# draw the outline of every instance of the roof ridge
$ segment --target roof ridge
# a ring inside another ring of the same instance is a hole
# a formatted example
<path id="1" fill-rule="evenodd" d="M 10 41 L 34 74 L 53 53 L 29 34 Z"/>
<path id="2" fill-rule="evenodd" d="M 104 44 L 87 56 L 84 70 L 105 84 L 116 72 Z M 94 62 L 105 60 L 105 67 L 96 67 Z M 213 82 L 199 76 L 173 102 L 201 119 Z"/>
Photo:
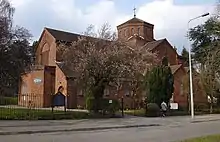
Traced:
<path id="1" fill-rule="evenodd" d="M 53 30 L 54 31 L 66 33 L 78 35 L 83 35 L 81 34 L 72 32 L 59 29 L 52 28 L 46 27 L 44 28 L 48 30 Z"/>
<path id="2" fill-rule="evenodd" d="M 140 22 L 154 26 L 154 25 L 150 23 L 136 17 L 134 17 L 128 20 L 123 23 L 119 24 L 117 27 L 121 26 L 132 21 L 133 20 L 138 20 Z"/>

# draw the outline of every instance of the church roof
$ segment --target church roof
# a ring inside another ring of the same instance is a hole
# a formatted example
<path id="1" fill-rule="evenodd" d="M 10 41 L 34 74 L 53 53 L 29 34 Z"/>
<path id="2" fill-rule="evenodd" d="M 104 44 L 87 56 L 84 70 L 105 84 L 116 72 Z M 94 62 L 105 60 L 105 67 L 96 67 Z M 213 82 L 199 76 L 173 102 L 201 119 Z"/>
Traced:
<path id="1" fill-rule="evenodd" d="M 173 74 L 175 74 L 178 69 L 183 65 L 181 64 L 177 64 L 179 65 L 174 65 L 170 66 L 172 73 Z"/>
<path id="2" fill-rule="evenodd" d="M 59 30 L 57 30 L 49 28 L 45 28 L 55 39 L 61 41 L 65 41 L 70 42 L 78 40 L 78 36 L 79 37 L 83 35 L 68 32 Z"/>
<path id="3" fill-rule="evenodd" d="M 167 39 L 160 39 L 162 40 L 150 41 L 152 42 L 148 42 L 141 48 L 145 48 L 151 50 L 152 50 L 158 46 L 164 41 Z"/>
<path id="4" fill-rule="evenodd" d="M 56 62 L 57 65 L 65 75 L 67 77 L 76 77 L 76 73 L 75 73 L 66 66 L 62 63 L 64 62 Z"/>
<path id="5" fill-rule="evenodd" d="M 154 25 L 147 22 L 138 18 L 135 17 L 131 19 L 117 26 L 117 27 L 121 26 L 125 24 L 136 23 L 141 23 L 149 25 L 154 26 Z"/>

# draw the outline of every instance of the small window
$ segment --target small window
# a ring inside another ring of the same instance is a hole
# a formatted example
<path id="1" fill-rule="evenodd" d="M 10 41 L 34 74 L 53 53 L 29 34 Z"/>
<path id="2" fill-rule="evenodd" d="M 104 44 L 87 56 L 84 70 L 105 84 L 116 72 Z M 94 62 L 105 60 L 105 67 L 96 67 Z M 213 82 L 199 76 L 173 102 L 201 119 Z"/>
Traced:
<path id="1" fill-rule="evenodd" d="M 140 35 L 140 28 L 138 28 L 138 35 Z"/>
<path id="2" fill-rule="evenodd" d="M 83 90 L 81 89 L 77 91 L 77 95 L 79 96 L 83 96 Z"/>
<path id="3" fill-rule="evenodd" d="M 110 92 L 109 89 L 105 89 L 104 92 L 104 96 L 110 96 Z"/>
<path id="4" fill-rule="evenodd" d="M 122 32 L 120 30 L 119 33 L 120 37 L 122 34 Z"/>
<path id="5" fill-rule="evenodd" d="M 126 38 L 126 28 L 124 31 L 124 35 Z"/>
<path id="6" fill-rule="evenodd" d="M 131 31 L 131 35 L 134 35 L 134 29 L 132 27 Z"/>
<path id="7" fill-rule="evenodd" d="M 184 95 L 184 87 L 183 83 L 181 83 L 180 90 L 180 95 Z"/>
<path id="8" fill-rule="evenodd" d="M 130 95 L 130 91 L 127 87 L 124 91 L 125 94 L 123 94 L 127 97 L 131 96 Z"/>

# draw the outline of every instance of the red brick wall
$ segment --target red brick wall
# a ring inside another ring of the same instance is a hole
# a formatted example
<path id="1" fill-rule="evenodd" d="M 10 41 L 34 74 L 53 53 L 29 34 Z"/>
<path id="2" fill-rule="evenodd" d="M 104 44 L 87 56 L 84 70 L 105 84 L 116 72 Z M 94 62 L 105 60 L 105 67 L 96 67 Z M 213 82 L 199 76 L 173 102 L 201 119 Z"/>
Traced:
<path id="1" fill-rule="evenodd" d="M 185 94 L 182 87 L 181 88 L 181 83 L 183 86 L 183 81 L 184 77 L 186 74 L 186 73 L 183 67 L 182 66 L 179 70 L 178 69 L 174 75 L 174 93 L 173 100 L 174 102 L 179 104 L 179 106 L 186 107 L 187 105 L 187 94 Z"/>
<path id="2" fill-rule="evenodd" d="M 55 67 L 50 67 L 46 66 L 43 68 L 38 70 L 34 70 L 24 75 L 21 76 L 22 80 L 20 84 L 19 100 L 18 105 L 28 107 L 31 105 L 31 107 L 36 107 L 40 108 L 45 107 L 50 107 L 51 105 L 51 95 L 53 95 L 55 94 L 54 90 L 55 92 Z M 38 82 L 35 82 L 36 79 L 40 79 L 42 81 Z"/>
<path id="3" fill-rule="evenodd" d="M 41 70 L 36 70 L 29 73 L 25 74 L 21 76 L 22 80 L 20 84 L 19 100 L 18 103 L 19 106 L 23 106 L 27 107 L 31 104 L 32 107 L 43 107 L 43 103 L 44 85 L 44 71 L 43 69 Z M 41 79 L 41 82 L 35 83 L 34 80 L 37 79 Z"/>
<path id="4" fill-rule="evenodd" d="M 67 78 L 67 107 L 70 108 L 77 108 L 78 103 L 77 96 L 77 88 L 76 83 L 73 78 L 69 78 L 68 80 Z"/>
<path id="5" fill-rule="evenodd" d="M 55 60 L 56 62 L 56 46 L 55 39 L 50 34 L 47 30 L 44 30 L 41 36 L 41 38 L 38 46 L 36 52 L 36 64 L 39 65 L 55 66 L 56 65 Z"/>
<path id="6" fill-rule="evenodd" d="M 53 96 L 56 92 L 55 91 L 55 73 L 56 69 L 55 67 L 45 66 L 44 79 L 44 105 L 42 106 L 47 107 L 51 107 L 52 98 L 52 94 Z"/>
<path id="7" fill-rule="evenodd" d="M 118 34 L 119 39 L 126 40 L 130 37 L 134 35 L 134 34 L 138 34 L 138 27 L 139 29 L 139 35 L 143 37 L 144 38 L 149 41 L 153 41 L 154 37 L 153 29 L 154 27 L 150 25 L 146 25 L 145 23 L 145 25 L 142 23 L 131 23 L 129 24 L 125 24 L 118 27 L 117 26 Z M 133 28 L 133 32 L 132 34 L 132 30 Z"/>
<path id="8" fill-rule="evenodd" d="M 206 104 L 207 104 L 207 97 L 203 88 L 202 89 L 202 85 L 200 80 L 194 73 L 193 75 L 193 87 L 194 103 L 195 105 Z"/>
<path id="9" fill-rule="evenodd" d="M 175 50 L 174 50 L 172 46 L 171 46 L 165 42 L 162 43 L 157 47 L 153 50 L 153 52 L 158 54 L 159 61 L 160 59 L 162 62 L 163 57 L 167 57 L 168 59 L 168 63 L 169 61 L 170 65 L 174 65 L 178 64 L 177 54 Z"/>
<path id="10" fill-rule="evenodd" d="M 144 39 L 140 39 L 140 37 L 134 37 L 130 39 L 129 39 L 127 43 L 129 46 L 133 47 L 137 47 L 138 48 L 146 44 L 146 41 Z"/>

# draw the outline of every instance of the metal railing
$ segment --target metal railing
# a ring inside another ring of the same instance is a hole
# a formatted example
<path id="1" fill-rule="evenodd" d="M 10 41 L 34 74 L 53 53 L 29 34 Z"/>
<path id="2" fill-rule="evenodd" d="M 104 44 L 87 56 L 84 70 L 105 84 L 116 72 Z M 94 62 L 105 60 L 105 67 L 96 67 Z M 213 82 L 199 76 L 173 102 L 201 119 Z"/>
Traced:
<path id="1" fill-rule="evenodd" d="M 48 100 L 45 101 L 42 94 L 24 94 L 12 97 L 0 96 L 0 120 L 31 120 L 52 119 L 74 119 L 80 117 L 86 117 L 87 115 L 87 111 L 83 110 L 82 111 L 78 110 L 73 110 L 67 109 L 66 110 L 64 106 L 58 107 L 56 107 L 56 106 L 52 108 L 52 99 Z"/>

